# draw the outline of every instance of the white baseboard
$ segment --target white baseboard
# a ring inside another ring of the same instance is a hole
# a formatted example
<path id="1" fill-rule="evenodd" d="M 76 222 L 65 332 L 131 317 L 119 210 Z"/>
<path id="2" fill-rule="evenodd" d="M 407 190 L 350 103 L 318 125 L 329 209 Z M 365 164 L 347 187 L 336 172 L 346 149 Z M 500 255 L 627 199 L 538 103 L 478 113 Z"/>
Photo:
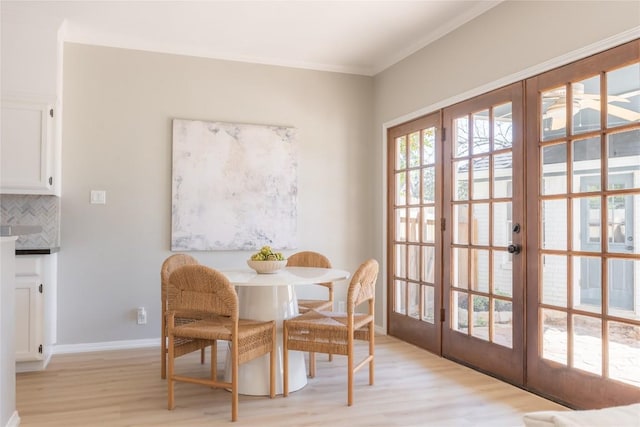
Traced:
<path id="1" fill-rule="evenodd" d="M 46 369 L 47 366 L 50 361 L 52 356 L 52 352 L 48 352 L 43 360 L 31 361 L 16 361 L 16 373 L 39 371 Z"/>
<path id="2" fill-rule="evenodd" d="M 66 354 L 101 351 L 128 349 L 156 347 L 160 347 L 160 338 L 152 338 L 150 339 L 131 340 L 111 341 L 107 342 L 85 343 L 79 344 L 55 345 L 53 349 L 53 354 Z M 386 332 L 383 326 L 375 325 L 375 331 L 377 334 L 386 335 Z"/>
<path id="3" fill-rule="evenodd" d="M 54 354 L 64 354 L 90 352 L 127 349 L 158 347 L 160 346 L 160 338 L 150 338 L 152 339 L 129 340 L 77 344 L 55 345 L 53 351 Z"/>
<path id="4" fill-rule="evenodd" d="M 12 415 L 9 419 L 5 427 L 18 427 L 20 424 L 21 419 L 20 418 L 18 414 L 18 410 L 14 411 Z"/>

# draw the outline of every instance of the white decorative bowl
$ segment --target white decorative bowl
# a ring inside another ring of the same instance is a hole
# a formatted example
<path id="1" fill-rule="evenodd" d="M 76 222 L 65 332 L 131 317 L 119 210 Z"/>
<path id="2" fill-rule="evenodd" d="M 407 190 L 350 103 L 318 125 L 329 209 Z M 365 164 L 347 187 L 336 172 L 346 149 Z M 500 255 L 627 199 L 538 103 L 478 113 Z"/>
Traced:
<path id="1" fill-rule="evenodd" d="M 287 260 L 276 261 L 272 260 L 263 261 L 247 260 L 248 266 L 253 269 L 260 274 L 266 274 L 275 273 L 280 270 L 287 266 Z"/>

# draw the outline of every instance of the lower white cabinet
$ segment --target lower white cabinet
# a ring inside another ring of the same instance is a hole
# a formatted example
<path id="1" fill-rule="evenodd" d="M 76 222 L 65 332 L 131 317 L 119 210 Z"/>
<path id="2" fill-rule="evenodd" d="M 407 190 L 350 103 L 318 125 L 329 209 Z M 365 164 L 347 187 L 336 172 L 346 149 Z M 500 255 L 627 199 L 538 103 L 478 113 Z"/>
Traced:
<path id="1" fill-rule="evenodd" d="M 56 283 L 57 253 L 48 255 L 21 255 L 16 257 L 15 306 L 15 328 L 16 371 L 21 372 L 33 371 L 45 369 L 51 357 L 53 346 L 56 341 Z"/>

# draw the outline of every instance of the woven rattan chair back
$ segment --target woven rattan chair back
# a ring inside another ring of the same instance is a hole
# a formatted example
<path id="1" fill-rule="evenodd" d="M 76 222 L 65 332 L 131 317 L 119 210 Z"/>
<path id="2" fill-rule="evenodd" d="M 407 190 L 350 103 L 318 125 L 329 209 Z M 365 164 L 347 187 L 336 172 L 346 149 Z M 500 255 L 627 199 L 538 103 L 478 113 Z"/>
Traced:
<path id="1" fill-rule="evenodd" d="M 237 321 L 239 311 L 236 291 L 227 278 L 221 273 L 208 267 L 200 265 L 189 265 L 180 267 L 171 273 L 169 280 L 171 286 L 175 291 L 175 297 L 168 299 L 167 309 L 177 313 L 203 313 L 199 316 L 214 314 L 229 317 L 231 321 Z"/>
<path id="2" fill-rule="evenodd" d="M 294 267 L 305 267 L 328 268 L 332 268 L 331 263 L 327 257 L 319 253 L 311 251 L 302 251 L 289 256 L 287 260 L 287 266 Z M 326 287 L 332 290 L 333 286 L 333 282 L 327 282 L 318 284 Z"/>
<path id="3" fill-rule="evenodd" d="M 355 307 L 368 300 L 372 301 L 375 297 L 375 284 L 377 279 L 379 268 L 378 262 L 373 259 L 369 259 L 359 266 L 352 278 L 348 289 L 347 298 L 347 314 L 353 314 Z"/>

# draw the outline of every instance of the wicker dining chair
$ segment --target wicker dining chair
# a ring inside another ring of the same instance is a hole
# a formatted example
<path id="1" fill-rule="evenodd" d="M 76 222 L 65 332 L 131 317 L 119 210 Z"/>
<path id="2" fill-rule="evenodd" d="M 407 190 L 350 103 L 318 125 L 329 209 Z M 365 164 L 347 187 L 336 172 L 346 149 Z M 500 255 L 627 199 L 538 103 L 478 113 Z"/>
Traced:
<path id="1" fill-rule="evenodd" d="M 287 266 L 296 267 L 305 267 L 332 268 L 331 263 L 327 257 L 319 253 L 311 251 L 302 251 L 289 256 L 287 260 Z M 300 313 L 305 313 L 311 310 L 322 311 L 333 311 L 334 291 L 333 286 L 333 282 L 317 283 L 317 285 L 328 288 L 328 299 L 298 299 L 298 307 Z M 316 360 L 314 352 L 309 352 L 309 377 L 315 377 L 316 369 Z M 332 361 L 332 355 L 329 353 L 329 361 Z"/>
<path id="2" fill-rule="evenodd" d="M 168 299 L 167 325 L 168 329 L 168 410 L 175 407 L 174 382 L 178 381 L 204 385 L 217 388 L 231 389 L 232 401 L 232 422 L 238 419 L 238 365 L 268 354 L 270 358 L 270 398 L 275 397 L 276 349 L 276 328 L 275 321 L 263 321 L 240 319 L 238 297 L 234 287 L 224 275 L 218 271 L 202 265 L 185 265 L 174 271 L 169 278 L 170 285 L 176 290 L 175 298 Z M 197 341 L 212 347 L 212 362 L 210 378 L 204 378 L 176 375 L 174 344 L 178 339 L 188 339 Z M 219 339 L 230 342 L 231 372 L 231 382 L 218 380 L 217 375 L 216 344 Z M 179 325 L 175 318 L 184 316 L 188 317 L 195 315 L 201 318 L 197 321 Z"/>
<path id="3" fill-rule="evenodd" d="M 352 278 L 348 289 L 346 305 L 347 313 L 311 311 L 283 321 L 283 396 L 288 396 L 288 352 L 292 350 L 346 355 L 348 359 L 348 392 L 347 403 L 350 407 L 353 402 L 353 377 L 358 370 L 367 364 L 369 365 L 369 384 L 374 385 L 374 315 L 375 285 L 379 269 L 378 261 L 370 259 L 359 266 Z M 355 366 L 354 340 L 363 340 L 368 341 L 368 355 Z M 366 313 L 356 312 L 356 307 L 368 301 L 368 309 Z"/>
<path id="4" fill-rule="evenodd" d="M 187 254 L 174 254 L 165 259 L 161 268 L 161 365 L 161 378 L 166 379 L 167 343 L 167 330 L 165 313 L 167 309 L 167 298 L 172 296 L 176 293 L 170 289 L 169 282 L 169 275 L 176 269 L 184 265 L 195 265 L 199 264 L 195 258 Z M 201 354 L 201 363 L 204 364 L 205 360 L 205 353 L 206 345 L 199 341 L 183 339 L 176 341 L 174 350 L 176 357 L 200 350 Z M 183 318 L 177 317 L 175 323 L 187 323 L 196 320 L 191 318 Z"/>

